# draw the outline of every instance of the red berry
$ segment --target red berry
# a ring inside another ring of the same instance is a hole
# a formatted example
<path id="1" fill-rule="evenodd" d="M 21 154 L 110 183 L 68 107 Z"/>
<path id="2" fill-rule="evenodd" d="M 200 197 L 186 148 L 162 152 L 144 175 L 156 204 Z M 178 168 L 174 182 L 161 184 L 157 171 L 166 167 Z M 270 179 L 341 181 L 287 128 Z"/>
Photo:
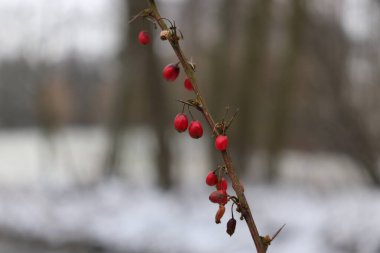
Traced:
<path id="1" fill-rule="evenodd" d="M 181 113 L 182 114 L 177 114 L 174 120 L 174 127 L 177 131 L 181 133 L 182 132 L 186 131 L 186 130 L 188 126 L 188 120 L 185 114 Z"/>
<path id="2" fill-rule="evenodd" d="M 221 151 L 225 151 L 227 149 L 228 143 L 228 137 L 224 135 L 219 135 L 215 140 L 215 146 L 217 150 Z"/>
<path id="3" fill-rule="evenodd" d="M 143 45 L 146 45 L 150 43 L 150 37 L 149 33 L 145 31 L 141 31 L 139 34 L 138 39 L 139 39 L 139 43 Z"/>
<path id="4" fill-rule="evenodd" d="M 216 190 L 218 191 L 213 191 L 209 196 L 209 200 L 214 203 L 223 204 L 227 203 L 227 196 L 226 192 L 221 190 Z"/>
<path id="5" fill-rule="evenodd" d="M 226 178 L 222 178 L 221 181 L 218 182 L 216 186 L 218 190 L 222 190 L 226 191 L 228 187 L 228 184 L 226 180 L 224 179 Z"/>
<path id="6" fill-rule="evenodd" d="M 168 81 L 175 81 L 178 76 L 180 72 L 180 67 L 179 69 L 178 64 L 169 64 L 163 69 L 163 73 L 162 73 L 164 78 Z"/>
<path id="7" fill-rule="evenodd" d="M 209 172 L 209 173 L 206 178 L 206 184 L 210 186 L 213 186 L 217 184 L 218 182 L 218 178 L 214 171 L 213 171 Z"/>
<path id="8" fill-rule="evenodd" d="M 189 78 L 186 78 L 184 82 L 184 86 L 187 90 L 192 91 L 193 90 L 193 86 Z"/>
<path id="9" fill-rule="evenodd" d="M 201 123 L 198 121 L 193 121 L 190 123 L 189 130 L 189 135 L 193 138 L 197 139 L 201 137 L 202 137 L 203 133 L 203 129 Z"/>

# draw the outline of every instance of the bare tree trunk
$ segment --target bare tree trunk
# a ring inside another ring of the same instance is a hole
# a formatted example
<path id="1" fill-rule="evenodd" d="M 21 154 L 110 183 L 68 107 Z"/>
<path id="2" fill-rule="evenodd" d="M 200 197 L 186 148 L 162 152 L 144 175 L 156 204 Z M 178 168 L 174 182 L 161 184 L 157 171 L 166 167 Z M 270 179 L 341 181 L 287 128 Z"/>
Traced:
<path id="1" fill-rule="evenodd" d="M 167 102 L 168 100 L 164 89 L 164 85 L 161 80 L 161 73 L 157 67 L 158 65 L 157 57 L 154 55 L 153 48 L 150 47 L 147 49 L 148 53 L 146 60 L 146 69 L 147 73 L 145 76 L 145 91 L 147 95 L 147 103 L 149 100 L 149 116 L 150 122 L 154 129 L 154 132 L 157 138 L 158 144 L 157 154 L 155 154 L 156 164 L 158 171 L 158 180 L 159 186 L 163 189 L 168 189 L 172 186 L 171 169 L 170 171 L 171 159 L 169 145 L 169 140 L 165 135 L 165 134 L 169 120 L 169 110 Z"/>
<path id="2" fill-rule="evenodd" d="M 158 61 L 153 49 L 153 45 L 141 46 L 137 40 L 138 33 L 142 30 L 146 30 L 152 32 L 152 24 L 146 22 L 138 22 L 133 26 L 128 26 L 128 19 L 146 7 L 146 1 L 123 1 L 125 14 L 123 22 L 124 26 L 124 38 L 120 60 L 122 69 L 120 79 L 114 101 L 115 101 L 110 126 L 111 133 L 110 146 L 107 157 L 106 171 L 106 175 L 120 175 L 120 152 L 123 147 L 122 137 L 126 126 L 128 125 L 128 118 L 138 123 L 144 122 L 149 123 L 152 128 L 157 139 L 158 146 L 154 157 L 156 161 L 156 166 L 158 170 L 158 179 L 160 187 L 167 190 L 172 184 L 170 172 L 170 159 L 169 144 L 165 134 L 166 127 L 168 120 L 168 109 L 166 96 L 158 67 Z M 148 156 L 152 154 L 145 154 Z"/>
<path id="3" fill-rule="evenodd" d="M 234 76 L 234 66 L 232 66 L 232 60 L 234 40 L 234 34 L 236 34 L 234 22 L 236 19 L 236 11 L 240 1 L 223 0 L 218 4 L 219 12 L 218 21 L 220 29 L 220 38 L 211 50 L 211 74 L 210 87 L 207 93 L 211 94 L 209 97 L 211 111 L 216 114 L 216 120 L 221 120 L 225 113 L 225 109 L 231 99 L 231 94 L 230 90 Z M 214 144 L 212 141 L 210 149 L 210 155 L 213 160 L 217 159 L 215 152 Z"/>
<path id="4" fill-rule="evenodd" d="M 235 126 L 236 132 L 238 161 L 238 166 L 243 174 L 247 169 L 247 161 L 251 155 L 252 145 L 256 145 L 255 137 L 257 133 L 257 114 L 260 103 L 260 88 L 264 80 L 262 74 L 266 64 L 266 57 L 268 57 L 267 44 L 268 35 L 271 21 L 272 0 L 258 0 L 252 1 L 243 33 L 244 39 L 243 52 L 244 52 L 240 70 L 238 77 L 238 92 L 239 116 Z"/>
<path id="5" fill-rule="evenodd" d="M 353 158 L 360 164 L 371 180 L 374 185 L 378 187 L 380 186 L 380 177 L 378 173 L 377 158 L 377 154 L 370 135 L 368 130 L 361 119 L 362 117 L 358 114 L 354 108 L 341 101 L 337 106 L 336 110 L 337 116 L 342 125 L 340 127 L 341 138 L 340 140 L 343 150 Z"/>
<path id="6" fill-rule="evenodd" d="M 132 47 L 138 51 L 138 46 L 132 38 L 135 38 L 134 34 L 138 32 L 139 27 L 130 27 L 123 25 L 128 23 L 129 16 L 144 7 L 144 1 L 122 1 L 121 6 L 123 30 L 120 32 L 123 34 L 121 51 L 120 56 L 120 62 L 121 68 L 120 73 L 115 90 L 111 112 L 109 126 L 110 135 L 109 142 L 109 146 L 106 157 L 104 174 L 107 176 L 121 176 L 120 157 L 123 146 L 122 140 L 127 122 L 128 114 L 127 110 L 131 96 L 131 85 L 133 78 L 133 72 L 129 67 L 136 56 L 135 51 L 131 49 Z M 137 61 L 141 61 L 138 58 Z"/>
<path id="7" fill-rule="evenodd" d="M 275 83 L 275 92 L 273 101 L 274 105 L 272 118 L 271 129 L 269 136 L 268 147 L 268 161 L 267 180 L 271 182 L 276 179 L 278 172 L 278 162 L 280 154 L 284 147 L 288 133 L 291 115 L 293 109 L 295 88 L 297 72 L 297 66 L 300 50 L 302 46 L 305 24 L 307 20 L 306 2 L 303 0 L 292 0 L 292 13 L 289 18 L 288 29 L 288 43 L 283 56 L 283 61 L 278 79 Z"/>
<path id="8" fill-rule="evenodd" d="M 324 85 L 316 84 L 318 95 L 324 97 L 323 103 L 328 104 L 331 111 L 328 120 L 324 119 L 319 130 L 321 131 L 320 135 L 330 142 L 334 149 L 344 153 L 348 155 L 358 163 L 374 185 L 380 187 L 380 177 L 377 162 L 377 150 L 374 138 L 369 130 L 364 117 L 352 103 L 350 99 L 347 75 L 347 62 L 349 62 L 350 52 L 352 46 L 339 24 L 324 23 L 319 22 L 315 24 L 314 33 L 318 34 L 325 33 L 324 37 L 309 35 L 316 44 L 312 52 L 319 63 L 322 70 L 319 74 L 325 76 L 327 83 Z M 327 50 L 331 50 L 329 54 L 325 54 Z"/>

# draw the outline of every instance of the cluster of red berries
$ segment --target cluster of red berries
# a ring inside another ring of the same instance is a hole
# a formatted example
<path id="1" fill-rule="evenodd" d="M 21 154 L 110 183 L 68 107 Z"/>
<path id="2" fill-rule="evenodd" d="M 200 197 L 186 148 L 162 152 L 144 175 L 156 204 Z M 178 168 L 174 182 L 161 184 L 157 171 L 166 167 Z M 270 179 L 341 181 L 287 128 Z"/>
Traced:
<path id="1" fill-rule="evenodd" d="M 227 192 L 228 184 L 225 178 L 223 177 L 218 177 L 215 170 L 210 172 L 209 172 L 207 176 L 206 177 L 206 184 L 210 186 L 215 186 L 216 190 L 212 192 L 209 196 L 209 200 L 213 203 L 219 204 L 219 207 L 217 212 L 215 216 L 215 221 L 217 224 L 221 223 L 221 219 L 223 216 L 225 212 L 225 206 L 229 200 Z"/>
<path id="2" fill-rule="evenodd" d="M 227 193 L 228 184 L 224 177 L 221 178 L 216 175 L 216 171 L 212 171 L 210 172 L 209 172 L 206 178 L 206 184 L 210 186 L 215 186 L 216 190 L 212 192 L 209 196 L 209 200 L 214 203 L 219 204 L 219 207 L 216 213 L 215 217 L 215 221 L 218 225 L 219 224 L 221 223 L 221 219 L 223 216 L 225 212 L 225 206 L 229 200 L 229 197 Z M 234 217 L 232 209 L 234 204 L 236 204 L 235 200 L 231 208 L 231 214 L 232 216 L 227 223 L 227 229 L 226 231 L 231 237 L 234 233 L 236 226 L 236 221 Z"/>
<path id="3" fill-rule="evenodd" d="M 199 121 L 195 120 L 193 120 L 188 126 L 188 119 L 185 113 L 180 113 L 178 114 L 177 114 L 174 120 L 174 128 L 180 133 L 186 131 L 188 128 L 189 134 L 192 138 L 193 138 L 197 139 L 203 136 L 203 129 L 202 125 Z M 225 135 L 218 135 L 215 140 L 215 148 L 220 151 L 224 151 L 227 149 L 228 141 L 228 137 Z"/>
<path id="4" fill-rule="evenodd" d="M 209 199 L 211 202 L 220 204 L 224 205 L 226 204 L 228 200 L 227 193 L 228 184 L 224 177 L 220 178 L 217 176 L 215 171 L 210 171 L 212 172 L 209 172 L 206 178 L 206 184 L 210 186 L 215 186 L 216 190 L 211 193 L 209 197 Z"/>
<path id="5" fill-rule="evenodd" d="M 227 192 L 228 184 L 224 177 L 219 177 L 214 169 L 214 171 L 209 172 L 206 178 L 206 184 L 210 186 L 215 186 L 216 190 L 209 195 L 209 200 L 213 203 L 219 204 L 218 210 L 215 216 L 215 221 L 217 224 L 221 223 L 221 219 L 225 212 L 225 206 L 229 200 Z M 189 135 L 193 138 L 197 139 L 203 137 L 203 129 L 202 124 L 198 121 L 193 119 L 190 125 L 186 115 L 182 110 L 182 113 L 177 114 L 174 120 L 174 128 L 180 133 L 185 132 L 188 128 Z M 175 64 L 172 63 L 164 67 L 162 75 L 165 80 L 172 82 L 176 80 L 180 73 L 179 63 Z M 226 151 L 228 144 L 228 138 L 224 133 L 215 137 L 215 148 L 220 151 Z M 141 31 L 138 36 L 139 43 L 142 45 L 146 45 L 150 43 L 151 39 L 149 33 L 145 31 Z M 236 221 L 233 217 L 233 212 L 232 217 L 227 223 L 227 234 L 232 235 L 235 231 Z M 184 82 L 184 88 L 192 92 L 194 89 L 191 80 L 187 77 Z M 191 115 L 190 109 L 189 111 Z"/>
<path id="6" fill-rule="evenodd" d="M 174 128 L 180 133 L 185 131 L 188 129 L 189 134 L 192 138 L 197 139 L 203 136 L 203 129 L 202 125 L 199 121 L 195 120 L 193 120 L 188 126 L 188 119 L 186 115 L 187 114 L 181 113 L 179 114 L 177 114 L 174 120 Z"/>

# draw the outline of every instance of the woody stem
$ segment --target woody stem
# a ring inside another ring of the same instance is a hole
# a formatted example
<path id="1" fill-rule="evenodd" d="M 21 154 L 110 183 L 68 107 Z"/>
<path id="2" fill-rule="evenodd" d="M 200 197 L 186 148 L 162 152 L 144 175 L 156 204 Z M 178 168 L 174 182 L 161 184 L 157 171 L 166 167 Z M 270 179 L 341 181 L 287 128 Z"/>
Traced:
<path id="1" fill-rule="evenodd" d="M 237 176 L 230 154 L 226 151 L 220 151 L 224 161 L 227 173 L 232 182 L 232 186 L 238 198 L 241 212 L 246 222 L 255 245 L 257 253 L 266 253 L 267 249 L 267 245 L 264 245 L 253 218 L 252 213 L 244 193 L 244 189 Z M 190 80 L 193 86 L 193 90 L 196 96 L 196 99 L 199 104 L 199 109 L 213 132 L 214 128 L 217 135 L 221 134 L 216 125 L 216 123 L 208 109 L 204 98 L 201 94 L 195 75 L 194 70 L 184 54 L 179 44 L 178 38 L 173 37 L 169 37 L 168 40 L 174 51 L 187 76 Z M 153 18 L 162 30 L 168 30 L 167 26 L 160 14 L 156 5 L 155 0 L 148 0 L 149 5 L 150 17 Z"/>

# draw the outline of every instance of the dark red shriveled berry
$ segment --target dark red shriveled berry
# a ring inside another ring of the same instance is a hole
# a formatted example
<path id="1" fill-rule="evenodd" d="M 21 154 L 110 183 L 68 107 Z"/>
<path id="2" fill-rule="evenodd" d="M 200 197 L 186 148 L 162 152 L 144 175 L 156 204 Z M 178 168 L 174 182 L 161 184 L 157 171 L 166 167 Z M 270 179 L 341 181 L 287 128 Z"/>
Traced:
<path id="1" fill-rule="evenodd" d="M 227 203 L 227 196 L 226 192 L 221 190 L 216 190 L 218 191 L 213 191 L 209 196 L 209 200 L 214 203 L 223 204 L 223 205 Z"/>
<path id="2" fill-rule="evenodd" d="M 223 216 L 225 212 L 225 206 L 223 205 L 219 205 L 219 208 L 215 216 L 215 222 L 216 224 L 220 224 L 221 223 L 221 219 Z"/>
<path id="3" fill-rule="evenodd" d="M 227 228 L 226 232 L 231 236 L 234 234 L 236 226 L 236 220 L 232 217 L 227 223 Z"/>

